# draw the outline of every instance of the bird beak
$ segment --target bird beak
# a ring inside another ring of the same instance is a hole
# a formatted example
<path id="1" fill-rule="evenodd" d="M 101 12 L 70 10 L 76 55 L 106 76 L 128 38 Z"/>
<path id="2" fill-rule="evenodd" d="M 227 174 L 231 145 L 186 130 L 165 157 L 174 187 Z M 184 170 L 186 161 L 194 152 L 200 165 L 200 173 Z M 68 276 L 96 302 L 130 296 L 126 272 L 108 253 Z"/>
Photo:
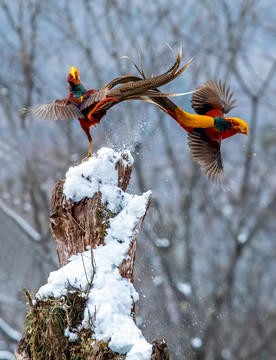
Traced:
<path id="1" fill-rule="evenodd" d="M 248 129 L 247 128 L 243 126 L 239 126 L 238 128 L 238 132 L 243 134 L 247 136 L 248 136 Z"/>
<path id="2" fill-rule="evenodd" d="M 79 75 L 79 73 L 77 69 L 73 66 L 73 67 L 70 68 L 70 73 L 73 77 L 75 80 Z"/>

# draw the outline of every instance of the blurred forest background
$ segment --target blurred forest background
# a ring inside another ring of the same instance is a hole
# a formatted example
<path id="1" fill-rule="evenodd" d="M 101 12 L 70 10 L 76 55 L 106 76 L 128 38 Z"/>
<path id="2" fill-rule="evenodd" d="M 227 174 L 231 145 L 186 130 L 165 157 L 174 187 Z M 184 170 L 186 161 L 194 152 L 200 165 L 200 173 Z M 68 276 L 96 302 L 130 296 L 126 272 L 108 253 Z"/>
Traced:
<path id="1" fill-rule="evenodd" d="M 276 11 L 274 0 L 157 0 L 153 1 L 139 0 L 66 1 L 44 0 L 0 0 L 0 164 L 0 359 L 13 359 L 12 353 L 23 329 L 27 302 L 21 292 L 24 285 L 34 292 L 46 282 L 49 272 L 57 268 L 55 249 L 48 225 L 51 190 L 55 182 L 63 177 L 69 166 L 76 164 L 87 154 L 88 141 L 77 120 L 50 122 L 30 118 L 22 112 L 23 108 L 67 96 L 67 75 L 71 66 L 76 66 L 80 72 L 82 82 L 87 89 L 100 88 L 120 74 L 137 72 L 131 62 L 120 57 L 128 54 L 138 63 L 137 46 L 141 54 L 146 75 L 159 74 L 173 64 L 175 57 L 166 42 L 175 50 L 182 44 L 184 61 L 195 58 L 193 64 L 175 81 L 161 89 L 170 92 L 191 91 L 211 78 L 221 79 L 230 84 L 238 100 L 231 116 L 243 118 L 249 125 L 249 137 L 239 135 L 224 141 L 222 148 L 225 167 L 229 171 L 233 185 L 231 191 L 217 191 L 191 159 L 184 130 L 152 104 L 137 102 L 121 103 L 110 110 L 97 129 L 92 128 L 93 153 L 105 145 L 117 149 L 130 149 L 136 161 L 129 190 L 136 194 L 152 189 L 153 201 L 140 236 L 136 261 L 136 288 L 141 296 L 137 306 L 138 324 L 149 341 L 162 337 L 167 338 L 172 360 L 229 360 L 273 360 L 276 355 L 276 220 L 276 102 Z M 188 96 L 173 99 L 180 107 L 192 112 Z"/>

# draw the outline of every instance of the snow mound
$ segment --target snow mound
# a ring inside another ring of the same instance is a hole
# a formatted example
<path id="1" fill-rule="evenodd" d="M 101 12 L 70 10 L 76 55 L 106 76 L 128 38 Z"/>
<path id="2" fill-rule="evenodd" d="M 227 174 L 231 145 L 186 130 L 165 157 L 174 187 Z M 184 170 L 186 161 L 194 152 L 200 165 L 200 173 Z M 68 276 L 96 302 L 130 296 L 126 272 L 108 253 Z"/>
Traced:
<path id="1" fill-rule="evenodd" d="M 126 165 L 131 166 L 134 161 L 129 151 L 121 153 L 116 152 L 108 148 L 101 148 L 96 155 L 94 155 L 86 161 L 75 167 L 71 167 L 67 173 L 63 191 L 67 199 L 72 199 L 74 203 L 79 201 L 86 197 L 92 198 L 97 191 L 102 193 L 102 203 L 108 203 L 108 209 L 114 212 L 116 212 L 121 205 L 118 201 L 122 196 L 122 191 L 118 186 L 118 173 L 116 169 L 117 163 L 122 160 Z"/>
<path id="2" fill-rule="evenodd" d="M 109 347 L 112 351 L 127 355 L 126 360 L 149 360 L 152 352 L 152 345 L 147 342 L 131 317 L 132 303 L 138 300 L 139 296 L 130 280 L 120 276 L 119 266 L 126 257 L 132 237 L 133 231 L 144 214 L 151 194 L 150 190 L 140 196 L 127 194 L 118 187 L 118 173 L 115 166 L 122 158 L 122 154 L 117 153 L 110 149 L 103 148 L 93 157 L 78 166 L 69 169 L 67 173 L 63 191 L 67 198 L 77 202 L 86 197 L 93 197 L 99 190 L 102 194 L 102 200 L 111 211 L 118 213 L 114 218 L 110 219 L 110 225 L 105 240 L 105 246 L 98 246 L 93 252 L 96 268 L 92 287 L 90 290 L 84 313 L 82 328 L 93 328 L 95 340 L 110 340 Z M 84 253 L 72 256 L 68 264 L 56 271 L 50 273 L 47 284 L 41 287 L 36 295 L 37 298 L 58 297 L 66 294 L 68 284 L 82 290 L 84 294 L 88 288 L 87 279 L 91 279 L 93 272 L 90 248 Z M 128 164 L 132 165 L 133 160 L 130 153 L 127 153 Z M 67 328 L 64 334 L 74 339 Z"/>

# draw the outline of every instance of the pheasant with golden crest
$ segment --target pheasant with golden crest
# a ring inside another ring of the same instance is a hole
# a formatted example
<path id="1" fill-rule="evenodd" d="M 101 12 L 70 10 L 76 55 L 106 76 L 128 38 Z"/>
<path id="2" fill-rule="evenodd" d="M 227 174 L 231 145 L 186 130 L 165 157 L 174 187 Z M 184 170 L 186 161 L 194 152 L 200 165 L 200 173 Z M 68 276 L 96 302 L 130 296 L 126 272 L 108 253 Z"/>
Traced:
<path id="1" fill-rule="evenodd" d="M 240 133 L 248 136 L 248 126 L 246 122 L 241 119 L 233 117 L 226 118 L 224 115 L 234 108 L 233 92 L 230 94 L 230 87 L 226 88 L 226 84 L 221 81 L 209 80 L 205 84 L 194 91 L 191 100 L 192 107 L 197 114 L 191 114 L 184 111 L 169 99 L 164 97 L 155 97 L 148 100 L 159 106 L 162 110 L 169 114 L 180 126 L 188 132 L 188 143 L 193 159 L 198 162 L 205 174 L 214 182 L 223 188 L 225 187 L 225 181 L 224 170 L 221 151 L 221 141 L 234 135 Z"/>
<path id="2" fill-rule="evenodd" d="M 91 126 L 99 124 L 101 120 L 109 108 L 125 100 L 146 100 L 147 97 L 174 96 L 180 94 L 165 94 L 156 89 L 168 83 L 180 75 L 187 67 L 191 61 L 187 62 L 184 66 L 179 69 L 182 53 L 180 47 L 177 58 L 173 66 L 166 72 L 160 75 L 146 79 L 133 75 L 123 75 L 114 79 L 102 89 L 96 90 L 86 90 L 81 82 L 79 72 L 75 67 L 71 67 L 70 72 L 67 78 L 69 91 L 68 97 L 63 99 L 51 101 L 47 103 L 30 108 L 28 111 L 32 116 L 52 120 L 63 119 L 72 119 L 77 118 L 89 141 L 89 149 L 87 157 L 84 160 L 91 156 L 92 138 L 90 132 Z"/>

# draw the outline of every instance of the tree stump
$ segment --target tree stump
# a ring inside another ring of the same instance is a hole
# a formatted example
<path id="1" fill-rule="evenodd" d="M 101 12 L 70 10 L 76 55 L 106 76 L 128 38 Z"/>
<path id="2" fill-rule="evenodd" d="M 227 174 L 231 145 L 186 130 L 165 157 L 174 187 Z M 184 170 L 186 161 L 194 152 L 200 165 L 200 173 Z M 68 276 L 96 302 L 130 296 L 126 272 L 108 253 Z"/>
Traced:
<path id="1" fill-rule="evenodd" d="M 89 244 L 94 248 L 99 245 L 104 244 L 106 225 L 110 217 L 114 217 L 116 214 L 110 212 L 104 204 L 102 204 L 100 192 L 96 192 L 92 198 L 86 197 L 75 204 L 71 199 L 67 200 L 66 196 L 63 192 L 63 187 L 66 180 L 61 180 L 56 183 L 52 192 L 51 204 L 50 225 L 51 231 L 56 243 L 56 249 L 58 256 L 60 268 L 68 263 L 70 256 L 85 251 Z M 130 161 L 128 152 L 122 154 L 122 158 L 118 160 L 115 164 L 118 175 L 118 187 L 124 192 L 129 184 L 132 168 L 132 161 Z M 144 217 L 143 217 L 137 229 L 138 231 Z"/>
<path id="2" fill-rule="evenodd" d="M 136 197 L 125 192 L 130 180 L 133 160 L 129 152 L 117 153 L 110 149 L 103 148 L 94 156 L 86 162 L 69 170 L 66 175 L 66 180 L 59 180 L 52 192 L 50 222 L 50 226 L 56 245 L 60 268 L 58 271 L 51 273 L 47 284 L 40 289 L 33 301 L 28 292 L 30 311 L 28 315 L 29 323 L 16 350 L 16 359 L 69 359 L 83 358 L 99 360 L 110 359 L 140 359 L 169 360 L 169 353 L 164 340 L 155 340 L 151 349 L 135 324 L 135 313 L 134 302 L 139 298 L 133 286 L 134 281 L 133 272 L 137 239 L 139 230 L 150 204 L 150 192 Z"/>

